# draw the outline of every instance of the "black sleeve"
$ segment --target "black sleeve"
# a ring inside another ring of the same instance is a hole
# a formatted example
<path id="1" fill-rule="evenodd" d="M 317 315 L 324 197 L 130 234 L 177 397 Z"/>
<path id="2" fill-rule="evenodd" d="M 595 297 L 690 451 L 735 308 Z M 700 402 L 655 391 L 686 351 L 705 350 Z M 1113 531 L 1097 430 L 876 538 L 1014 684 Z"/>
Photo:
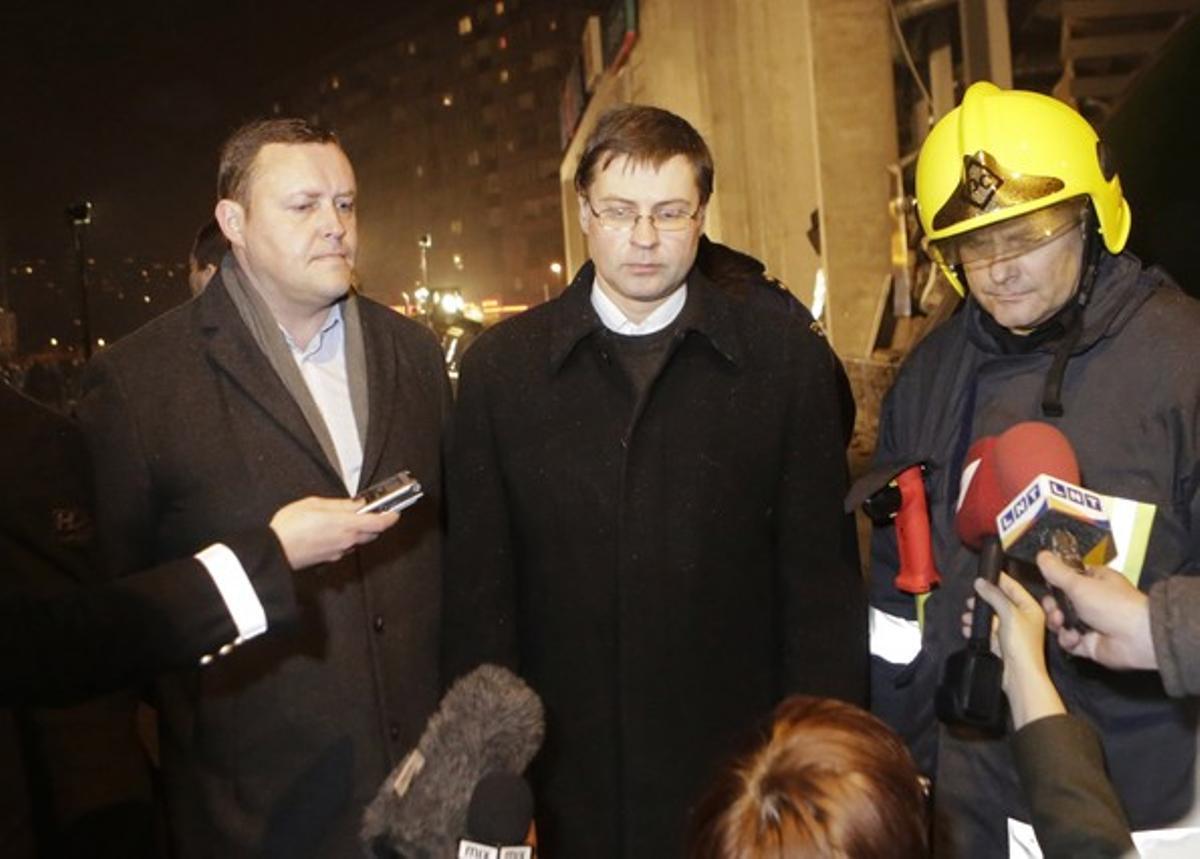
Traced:
<path id="1" fill-rule="evenodd" d="M 1047 859 L 1074 857 L 1122 857 L 1134 850 L 1128 822 L 1106 773 L 1103 752 L 1098 738 L 1085 722 L 1066 714 L 1042 718 L 1030 723 L 1013 735 L 1010 742 L 1021 784 L 1032 812 L 1035 834 Z"/>
<path id="2" fill-rule="evenodd" d="M 776 560 L 776 578 L 783 633 L 784 693 L 797 692 L 834 697 L 864 706 L 867 694 L 867 624 L 866 601 L 851 520 L 841 510 L 847 488 L 847 471 L 835 372 L 830 350 L 814 332 L 804 330 L 796 335 L 801 366 L 789 410 L 784 468 L 779 482 Z"/>
<path id="3" fill-rule="evenodd" d="M 49 600 L 13 598 L 0 605 L 0 650 L 3 654 L 3 681 L 0 685 L 0 705 L 30 704 L 61 705 L 137 683 L 159 672 L 196 666 L 201 656 L 214 652 L 237 637 L 237 630 L 213 581 L 200 561 L 188 558 Z M 273 532 L 266 528 L 226 540 L 244 567 L 266 613 L 269 629 L 290 623 L 296 611 L 291 569 Z"/>

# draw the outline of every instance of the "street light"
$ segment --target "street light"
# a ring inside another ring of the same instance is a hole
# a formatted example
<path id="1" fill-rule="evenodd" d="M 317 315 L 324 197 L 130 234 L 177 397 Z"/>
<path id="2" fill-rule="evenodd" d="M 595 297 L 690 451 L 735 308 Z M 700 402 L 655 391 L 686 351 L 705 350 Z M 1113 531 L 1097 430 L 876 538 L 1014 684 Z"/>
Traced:
<path id="1" fill-rule="evenodd" d="M 555 277 L 555 283 L 556 289 L 560 286 L 563 272 L 563 265 L 557 261 L 552 261 L 549 266 L 549 270 Z M 543 282 L 543 293 L 544 301 L 550 301 L 550 293 L 549 286 Z"/>
<path id="2" fill-rule="evenodd" d="M 427 252 L 432 246 L 432 239 L 431 234 L 427 233 L 421 235 L 418 240 L 418 244 L 420 249 L 420 260 L 421 282 L 421 287 L 428 287 L 428 267 Z"/>

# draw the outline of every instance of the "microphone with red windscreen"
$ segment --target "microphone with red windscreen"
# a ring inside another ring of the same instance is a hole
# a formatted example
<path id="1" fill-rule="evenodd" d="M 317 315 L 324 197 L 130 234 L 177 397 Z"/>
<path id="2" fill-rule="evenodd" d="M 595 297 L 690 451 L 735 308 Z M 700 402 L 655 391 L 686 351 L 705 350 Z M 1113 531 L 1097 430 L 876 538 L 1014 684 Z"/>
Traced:
<path id="1" fill-rule="evenodd" d="M 998 487 L 1007 497 L 1005 503 L 1026 487 L 1038 475 L 1047 474 L 1073 484 L 1080 483 L 1080 469 L 1071 443 L 1062 432 L 1051 424 L 1037 421 L 1027 421 L 1014 425 L 996 437 L 993 454 Z"/>
<path id="2" fill-rule="evenodd" d="M 976 575 L 995 585 L 1003 565 L 1003 557 L 997 532 L 997 516 L 1009 499 L 1002 487 L 996 464 L 996 451 L 999 440 L 996 436 L 987 436 L 976 441 L 967 452 L 961 482 L 959 501 L 955 519 L 956 532 L 964 544 L 980 554 Z M 977 600 L 972 619 L 972 640 L 990 652 L 992 609 L 985 601 Z"/>
<path id="3" fill-rule="evenodd" d="M 1008 501 L 997 517 L 997 528 L 1005 555 L 1034 564 L 1039 551 L 1047 548 L 1079 573 L 1087 574 L 1083 558 L 1096 549 L 1098 563 L 1107 560 L 1107 551 L 1111 549 L 1111 531 L 1102 498 L 1080 487 L 1080 469 L 1071 443 L 1061 431 L 1049 424 L 1031 421 L 1015 425 L 998 437 L 994 451 L 995 468 L 999 487 Z M 1063 613 L 1066 628 L 1081 628 L 1075 609 L 1060 589 L 1052 587 L 1052 592 Z"/>
<path id="4" fill-rule="evenodd" d="M 1008 500 L 1000 489 L 994 467 L 995 436 L 987 436 L 976 441 L 968 450 L 960 482 L 959 498 L 956 509 L 955 528 L 960 540 L 972 550 L 980 550 L 986 537 L 996 533 L 995 514 L 999 512 Z"/>
<path id="5" fill-rule="evenodd" d="M 1005 724 L 1005 701 L 1001 687 L 1003 663 L 990 649 L 992 609 L 985 601 L 977 599 L 973 610 L 970 634 L 965 648 L 953 653 L 947 658 L 940 683 L 935 696 L 935 710 L 942 721 L 953 724 L 963 724 L 997 733 L 1002 732 Z M 962 475 L 958 509 L 955 519 L 956 532 L 965 545 L 979 552 L 977 576 L 995 584 L 1003 564 L 1003 555 L 996 529 L 996 516 L 1007 501 L 997 482 L 994 453 L 997 441 L 996 437 L 986 437 L 976 441 L 968 450 Z"/>

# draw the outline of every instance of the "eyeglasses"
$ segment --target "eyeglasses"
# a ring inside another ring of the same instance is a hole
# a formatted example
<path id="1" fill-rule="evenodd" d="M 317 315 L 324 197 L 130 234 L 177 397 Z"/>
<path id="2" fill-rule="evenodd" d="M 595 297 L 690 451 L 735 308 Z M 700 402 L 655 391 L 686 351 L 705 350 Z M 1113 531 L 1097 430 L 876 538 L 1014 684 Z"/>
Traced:
<path id="1" fill-rule="evenodd" d="M 928 243 L 927 248 L 947 266 L 961 265 L 967 268 L 978 267 L 1020 256 L 1051 242 L 1080 226 L 1084 219 L 1084 206 L 1078 199 L 1073 198 L 1052 206 L 952 237 Z"/>
<path id="2" fill-rule="evenodd" d="M 634 207 L 619 205 L 608 206 L 598 211 L 594 208 L 589 200 L 585 198 L 587 206 L 603 228 L 613 231 L 633 231 L 641 219 L 646 218 L 657 232 L 675 232 L 687 229 L 695 221 L 704 207 L 699 205 L 693 212 L 674 205 L 655 210 L 648 214 L 641 214 Z"/>

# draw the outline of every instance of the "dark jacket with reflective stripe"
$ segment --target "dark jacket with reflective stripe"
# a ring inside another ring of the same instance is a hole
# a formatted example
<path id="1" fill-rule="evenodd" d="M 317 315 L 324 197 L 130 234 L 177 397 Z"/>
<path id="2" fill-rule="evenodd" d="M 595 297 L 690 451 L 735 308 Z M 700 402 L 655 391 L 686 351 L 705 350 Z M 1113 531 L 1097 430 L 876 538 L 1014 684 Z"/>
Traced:
<path id="1" fill-rule="evenodd" d="M 1127 255 L 1103 258 L 1091 302 L 1085 310 L 1083 334 L 1067 365 L 1062 387 L 1063 417 L 1047 418 L 1041 412 L 1043 389 L 1055 346 L 1052 342 L 1025 354 L 1004 354 L 981 323 L 981 309 L 972 301 L 913 351 L 887 398 L 882 412 L 877 464 L 924 459 L 931 463 L 928 482 L 935 557 L 944 582 L 926 603 L 922 653 L 915 662 L 902 668 L 873 658 L 873 709 L 905 734 L 924 766 L 932 768 L 937 731 L 932 709 L 933 690 L 946 655 L 963 646 L 959 618 L 976 572 L 977 557 L 956 538 L 953 523 L 963 457 L 970 442 L 1026 420 L 1044 420 L 1060 428 L 1073 443 L 1086 488 L 1157 505 L 1157 513 L 1140 583 L 1143 590 L 1165 577 L 1200 569 L 1200 304 L 1184 295 L 1167 277 Z M 1157 675 L 1145 672 L 1113 673 L 1085 661 L 1069 660 L 1051 645 L 1049 667 L 1070 709 L 1092 723 L 1101 734 L 1115 783 L 1135 830 L 1160 825 L 1177 817 L 1190 803 L 1197 713 L 1191 701 L 1167 700 Z M 955 830 L 960 855 L 989 855 L 1003 840 L 1005 814 L 1028 820 L 1005 743 L 953 739 L 943 730 L 937 748 L 940 799 L 961 815 Z M 894 530 L 884 527 L 872 536 L 871 603 L 889 614 L 914 617 L 913 599 L 895 590 L 896 554 Z M 1036 594 L 1041 579 L 1034 571 L 1026 580 Z"/>

